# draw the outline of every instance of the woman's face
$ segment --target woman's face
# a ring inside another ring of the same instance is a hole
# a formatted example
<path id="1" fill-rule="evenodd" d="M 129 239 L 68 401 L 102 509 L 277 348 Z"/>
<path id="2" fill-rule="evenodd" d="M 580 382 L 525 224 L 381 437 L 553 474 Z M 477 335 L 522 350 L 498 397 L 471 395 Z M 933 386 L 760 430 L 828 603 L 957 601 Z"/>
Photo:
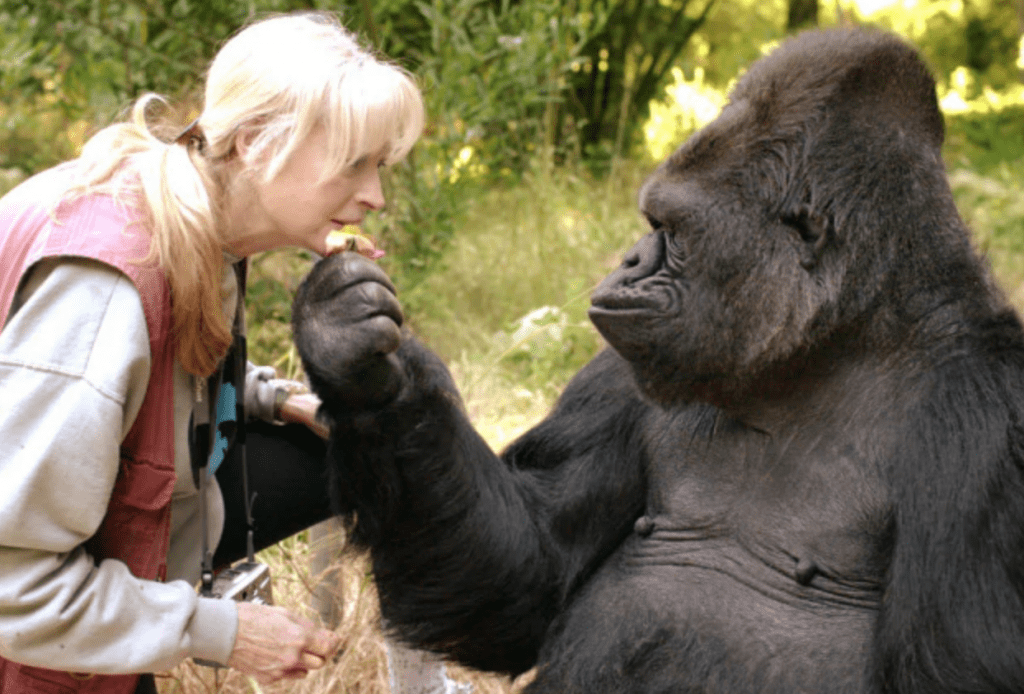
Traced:
<path id="1" fill-rule="evenodd" d="M 336 176 L 320 180 L 325 167 L 326 131 L 318 127 L 297 147 L 277 175 L 269 183 L 259 180 L 254 183 L 254 203 L 249 209 L 233 211 L 235 232 L 228 242 L 229 250 L 240 256 L 287 246 L 305 247 L 321 255 L 327 255 L 326 237 L 329 233 L 346 225 L 360 225 L 368 211 L 381 209 L 385 204 L 378 170 L 382 156 L 366 154 L 349 169 Z"/>

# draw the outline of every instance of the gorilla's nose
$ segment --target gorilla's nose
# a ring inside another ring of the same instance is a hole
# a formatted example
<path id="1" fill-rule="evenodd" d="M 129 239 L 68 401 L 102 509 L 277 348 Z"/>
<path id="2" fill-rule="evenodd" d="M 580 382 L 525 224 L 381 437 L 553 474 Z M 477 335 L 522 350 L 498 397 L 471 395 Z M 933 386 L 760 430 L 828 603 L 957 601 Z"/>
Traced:
<path id="1" fill-rule="evenodd" d="M 621 265 L 601 282 L 592 295 L 591 300 L 592 306 L 612 309 L 637 307 L 646 303 L 635 291 L 631 291 L 634 285 L 658 271 L 663 264 L 664 239 L 661 233 L 651 232 L 638 241 L 626 254 Z"/>

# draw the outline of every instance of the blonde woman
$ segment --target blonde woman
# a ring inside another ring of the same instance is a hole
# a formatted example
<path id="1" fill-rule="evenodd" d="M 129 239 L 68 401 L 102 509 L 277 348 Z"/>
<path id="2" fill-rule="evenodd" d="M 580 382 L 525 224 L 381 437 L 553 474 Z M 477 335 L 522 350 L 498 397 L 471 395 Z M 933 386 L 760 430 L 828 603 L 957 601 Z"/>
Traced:
<path id="1" fill-rule="evenodd" d="M 222 46 L 208 71 L 203 112 L 181 138 L 156 137 L 146 123 L 152 96 L 135 104 L 130 121 L 103 129 L 85 145 L 81 158 L 36 175 L 0 200 L 0 389 L 6 401 L 0 412 L 0 691 L 122 692 L 154 691 L 152 677 L 133 674 L 167 670 L 188 657 L 220 662 L 265 682 L 301 676 L 323 665 L 338 648 L 338 636 L 280 608 L 201 597 L 194 590 L 200 567 L 200 508 L 208 514 L 208 543 L 216 547 L 225 508 L 214 478 L 200 501 L 189 455 L 190 419 L 205 408 L 206 383 L 230 347 L 238 292 L 233 264 L 249 255 L 283 246 L 299 246 L 324 255 L 329 232 L 384 206 L 377 168 L 403 158 L 420 134 L 423 117 L 421 96 L 407 74 L 363 51 L 334 19 L 319 13 L 267 18 L 244 29 Z"/>

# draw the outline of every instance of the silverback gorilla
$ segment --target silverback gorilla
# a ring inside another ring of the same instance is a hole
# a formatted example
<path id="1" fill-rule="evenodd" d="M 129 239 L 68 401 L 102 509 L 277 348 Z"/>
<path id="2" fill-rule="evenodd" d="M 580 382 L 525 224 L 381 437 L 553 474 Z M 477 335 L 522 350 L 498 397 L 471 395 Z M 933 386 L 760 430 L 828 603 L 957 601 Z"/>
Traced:
<path id="1" fill-rule="evenodd" d="M 638 198 L 650 229 L 592 295 L 591 319 L 610 346 L 573 378 L 550 415 L 496 458 L 472 428 L 445 366 L 405 331 L 392 284 L 372 263 L 350 254 L 322 260 L 304 281 L 294 307 L 295 340 L 334 432 L 328 453 L 336 511 L 350 520 L 353 541 L 369 550 L 386 623 L 406 641 L 477 668 L 513 674 L 538 666 L 529 693 L 707 693 L 1024 692 L 1024 331 L 972 247 L 951 196 L 940 155 L 944 126 L 928 71 L 910 47 L 883 32 L 854 30 L 803 34 L 750 67 L 718 118 L 674 152 L 645 183 Z"/>

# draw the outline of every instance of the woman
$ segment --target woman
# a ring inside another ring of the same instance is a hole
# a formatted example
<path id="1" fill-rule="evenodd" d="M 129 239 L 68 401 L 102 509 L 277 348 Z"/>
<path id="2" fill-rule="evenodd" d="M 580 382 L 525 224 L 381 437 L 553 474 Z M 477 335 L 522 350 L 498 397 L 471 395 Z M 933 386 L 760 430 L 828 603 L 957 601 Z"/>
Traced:
<path id="1" fill-rule="evenodd" d="M 0 200 L 0 385 L 7 401 L 0 412 L 0 692 L 75 691 L 130 693 L 152 687 L 152 680 L 132 674 L 165 670 L 190 657 L 226 664 L 265 682 L 302 675 L 324 664 L 338 646 L 337 636 L 279 608 L 196 596 L 202 507 L 207 511 L 210 545 L 215 547 L 225 514 L 214 477 L 201 505 L 189 460 L 190 417 L 205 408 L 206 383 L 229 347 L 238 290 L 232 264 L 253 253 L 293 245 L 326 254 L 328 233 L 384 206 L 377 168 L 403 158 L 420 134 L 423 117 L 421 95 L 405 73 L 365 53 L 333 18 L 319 13 L 272 17 L 249 26 L 223 45 L 209 68 L 203 112 L 182 138 L 166 140 L 153 136 L 144 116 L 156 97 L 145 97 L 134 106 L 131 122 L 106 127 L 87 143 L 79 159 L 34 176 Z"/>

